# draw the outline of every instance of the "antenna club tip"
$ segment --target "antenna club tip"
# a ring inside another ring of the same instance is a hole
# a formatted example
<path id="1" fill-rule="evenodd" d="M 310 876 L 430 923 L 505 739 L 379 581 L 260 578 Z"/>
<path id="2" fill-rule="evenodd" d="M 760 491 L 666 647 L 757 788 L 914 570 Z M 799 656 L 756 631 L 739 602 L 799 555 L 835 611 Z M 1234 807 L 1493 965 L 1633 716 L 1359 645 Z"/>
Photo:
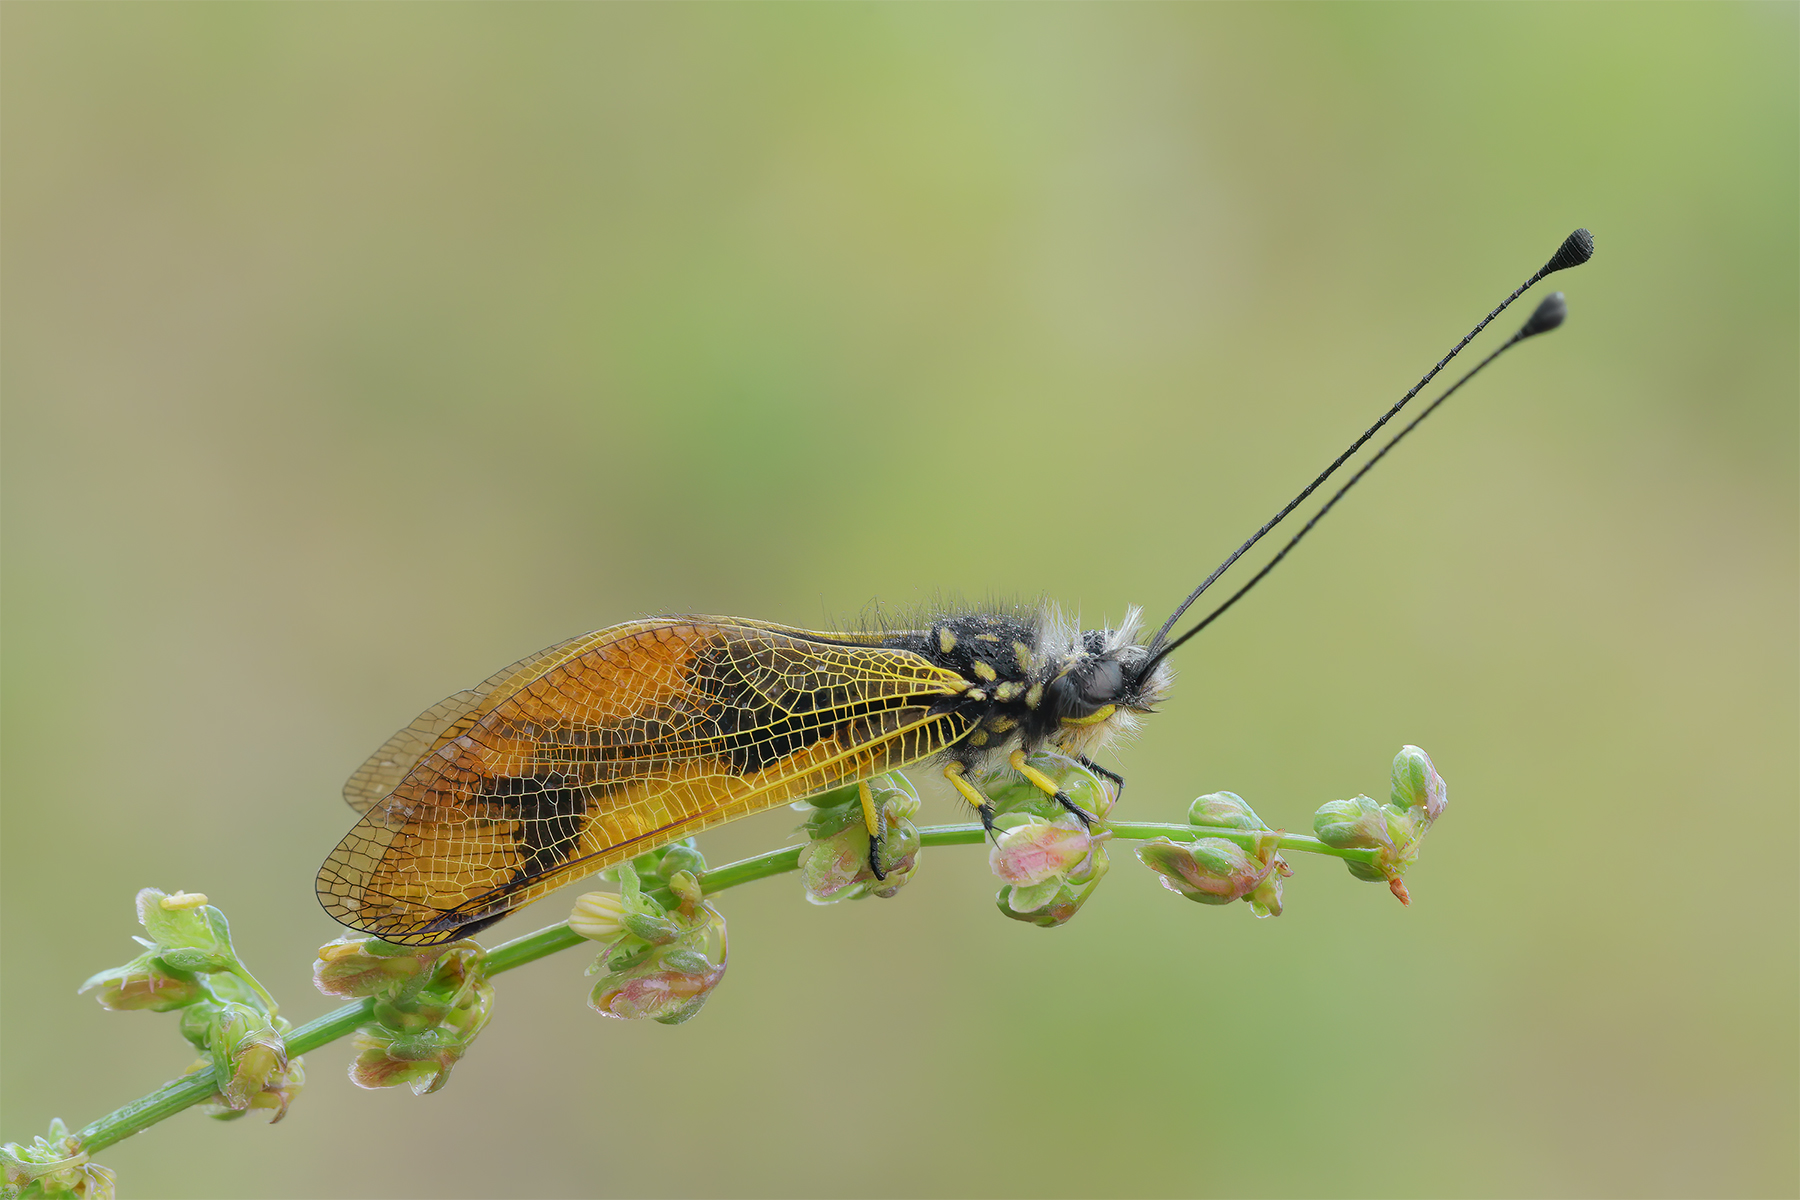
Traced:
<path id="1" fill-rule="evenodd" d="M 1519 332 L 1519 338 L 1526 338 L 1556 329 L 1563 323 L 1567 315 L 1567 306 L 1564 293 L 1558 291 L 1551 294 L 1542 300 Z"/>
<path id="2" fill-rule="evenodd" d="M 1544 275 L 1583 264 L 1593 257 L 1595 250 L 1595 240 L 1591 232 L 1584 228 L 1578 228 L 1567 237 L 1542 271 Z"/>

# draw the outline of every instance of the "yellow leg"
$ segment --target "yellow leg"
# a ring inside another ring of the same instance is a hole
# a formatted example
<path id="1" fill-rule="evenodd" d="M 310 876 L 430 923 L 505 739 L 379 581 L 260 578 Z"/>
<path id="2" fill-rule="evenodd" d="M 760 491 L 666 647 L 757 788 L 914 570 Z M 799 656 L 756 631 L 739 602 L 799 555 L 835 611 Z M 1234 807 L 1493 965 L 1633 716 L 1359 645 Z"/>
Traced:
<path id="1" fill-rule="evenodd" d="M 1017 749 L 1009 757 L 1009 764 L 1028 781 L 1049 796 L 1055 797 L 1062 789 L 1054 780 L 1027 763 L 1024 749 Z"/>
<path id="2" fill-rule="evenodd" d="M 964 778 L 964 766 L 959 763 L 951 763 L 945 767 L 944 774 L 951 784 L 962 794 L 964 798 L 982 813 L 984 824 L 988 822 L 992 809 L 990 800 Z"/>
<path id="3" fill-rule="evenodd" d="M 871 837 L 878 839 L 881 835 L 881 823 L 874 802 L 870 786 L 866 780 L 858 783 L 860 801 L 866 827 Z"/>
<path id="4" fill-rule="evenodd" d="M 1077 817 L 1084 827 L 1090 826 L 1095 818 L 1073 803 L 1055 780 L 1028 764 L 1023 749 L 1017 749 L 1009 757 L 1009 764 L 1028 781 Z"/>

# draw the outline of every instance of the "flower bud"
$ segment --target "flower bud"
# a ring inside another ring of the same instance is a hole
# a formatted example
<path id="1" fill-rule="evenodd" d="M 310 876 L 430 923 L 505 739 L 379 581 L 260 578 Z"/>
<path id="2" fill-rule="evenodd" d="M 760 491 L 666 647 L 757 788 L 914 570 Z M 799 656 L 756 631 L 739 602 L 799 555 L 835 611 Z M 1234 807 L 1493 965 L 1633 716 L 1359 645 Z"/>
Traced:
<path id="1" fill-rule="evenodd" d="M 581 937 L 598 941 L 611 941 L 625 932 L 622 922 L 624 910 L 621 899 L 617 894 L 605 892 L 591 892 L 578 896 L 568 921 L 570 928 Z"/>
<path id="2" fill-rule="evenodd" d="M 860 789 L 853 786 L 812 798 L 803 806 L 811 813 L 803 828 L 808 840 L 799 853 L 800 876 L 809 901 L 822 904 L 869 896 L 892 898 L 910 879 L 916 869 L 921 842 L 912 819 L 921 808 L 917 792 L 903 775 L 887 774 L 868 781 L 883 836 L 877 853 L 883 873 L 879 880 L 868 863 L 871 843 L 861 804 Z"/>
<path id="3" fill-rule="evenodd" d="M 224 1006 L 209 1041 L 221 1102 L 235 1111 L 248 1108 L 254 1095 L 262 1090 L 276 1073 L 287 1068 L 287 1056 L 284 1038 L 267 1015 L 235 1001 Z"/>
<path id="4" fill-rule="evenodd" d="M 1033 885 L 1016 886 L 1010 883 L 1003 886 L 996 895 L 996 903 L 1002 914 L 1010 918 L 1048 928 L 1059 927 L 1071 920 L 1094 892 L 1109 867 L 1104 837 L 1097 835 L 1092 839 L 1088 855 L 1067 874 L 1058 874 Z"/>
<path id="5" fill-rule="evenodd" d="M 216 1094 L 213 1101 L 202 1105 L 201 1112 L 218 1120 L 234 1120 L 254 1111 L 267 1112 L 270 1125 L 282 1120 L 292 1102 L 304 1088 L 305 1074 L 302 1058 L 290 1059 L 285 1068 L 273 1071 L 260 1090 L 250 1096 L 248 1105 L 241 1109 L 234 1109 L 224 1102 L 224 1096 Z M 211 1066 L 203 1062 L 202 1067 Z"/>
<path id="6" fill-rule="evenodd" d="M 997 876 L 1016 887 L 1025 887 L 1064 877 L 1068 871 L 1087 857 L 1091 843 L 1091 836 L 1071 813 L 1055 822 L 1030 820 L 1025 824 L 1004 830 L 998 835 L 990 852 L 990 867 Z"/>
<path id="7" fill-rule="evenodd" d="M 485 979 L 457 988 L 453 1006 L 420 1007 L 420 1012 L 411 1015 L 428 1017 L 428 1021 L 406 1021 L 404 1030 L 380 1022 L 365 1026 L 358 1032 L 354 1045 L 357 1054 L 349 1069 L 352 1082 L 367 1089 L 408 1085 L 417 1096 L 436 1091 L 446 1084 L 449 1073 L 490 1018 L 495 990 Z M 377 1005 L 378 1015 L 384 1006 Z"/>
<path id="8" fill-rule="evenodd" d="M 90 1161 L 80 1139 L 69 1134 L 60 1118 L 51 1120 L 48 1138 L 36 1135 L 29 1146 L 10 1142 L 0 1148 L 0 1163 L 5 1185 L 0 1191 L 3 1196 L 75 1197 L 81 1200 L 114 1200 L 116 1179 L 112 1171 Z"/>
<path id="9" fill-rule="evenodd" d="M 1212 904 L 1228 904 L 1239 898 L 1253 886 L 1249 879 L 1254 873 L 1247 855 L 1233 843 L 1222 839 L 1208 838 L 1189 843 L 1178 843 L 1166 838 L 1155 838 L 1138 847 L 1139 860 L 1160 876 L 1165 887 L 1198 902 Z"/>
<path id="10" fill-rule="evenodd" d="M 1221 905 L 1248 898 L 1260 916 L 1280 913 L 1280 883 L 1268 888 L 1270 879 L 1288 874 L 1287 864 L 1274 850 L 1272 842 L 1254 854 L 1223 838 L 1202 838 L 1190 843 L 1178 843 L 1166 838 L 1155 838 L 1138 847 L 1139 859 L 1160 876 L 1165 888 L 1200 903 Z"/>
<path id="11" fill-rule="evenodd" d="M 1082 897 L 1066 881 L 1056 880 L 1046 885 L 1022 888 L 1004 884 L 996 894 L 995 901 L 999 911 L 1008 918 L 1047 928 L 1055 928 L 1067 923 L 1078 912 Z"/>
<path id="12" fill-rule="evenodd" d="M 689 838 L 664 848 L 655 873 L 665 880 L 672 880 L 677 873 L 685 872 L 697 877 L 707 870 L 706 860 L 694 843 L 694 839 Z"/>
<path id="13" fill-rule="evenodd" d="M 982 776 L 977 785 L 1006 823 L 989 852 L 990 868 L 1005 883 L 996 896 L 997 907 L 1007 917 L 1049 928 L 1067 923 L 1093 893 L 1108 866 L 1103 844 L 1110 834 L 1101 824 L 1092 829 L 1036 784 L 1007 767 Z M 1078 808 L 1102 818 L 1110 811 L 1114 794 L 1096 775 L 1066 756 L 1048 751 L 1031 755 L 1029 765 L 1049 777 Z"/>
<path id="14" fill-rule="evenodd" d="M 409 1086 L 417 1096 L 437 1090 L 455 1060 L 443 1061 L 435 1057 L 420 1059 L 403 1058 L 391 1052 L 395 1042 L 378 1031 L 364 1031 L 358 1033 L 353 1042 L 354 1057 L 349 1069 L 350 1079 L 356 1086 L 368 1089 Z"/>
<path id="15" fill-rule="evenodd" d="M 322 963 L 346 967 L 340 985 L 373 997 L 372 1021 L 361 1028 L 355 1042 L 356 1056 L 349 1069 L 352 1082 L 367 1088 L 408 1085 L 417 1095 L 438 1089 L 490 1017 L 495 991 L 485 976 L 485 951 L 476 943 L 467 940 L 443 946 L 407 948 L 378 943 L 359 948 L 334 944 L 321 951 Z M 410 969 L 398 964 L 411 960 Z"/>
<path id="16" fill-rule="evenodd" d="M 856 892 L 856 897 L 892 898 L 908 883 L 916 872 L 922 843 L 918 828 L 911 819 L 904 802 L 886 804 L 881 807 L 886 832 L 877 851 L 877 857 L 882 868 L 882 879 L 876 880 L 870 871 Z M 918 802 L 916 795 L 911 798 L 911 811 L 917 813 Z"/>
<path id="17" fill-rule="evenodd" d="M 1359 795 L 1351 799 L 1328 802 L 1316 811 L 1313 824 L 1316 836 L 1328 845 L 1338 848 L 1390 848 L 1394 845 L 1390 830 L 1390 818 L 1398 814 L 1368 796 Z"/>
<path id="18" fill-rule="evenodd" d="M 873 778 L 869 782 L 873 802 L 885 821 L 900 819 L 911 820 L 917 816 L 922 807 L 922 803 L 915 787 L 906 776 L 895 772 Z M 860 808 L 860 795 L 856 800 Z"/>
<path id="19" fill-rule="evenodd" d="M 1272 916 L 1280 916 L 1282 909 L 1282 879 L 1285 872 L 1281 869 L 1271 872 L 1251 891 L 1244 898 L 1251 906 L 1254 916 L 1260 919 Z"/>
<path id="20" fill-rule="evenodd" d="M 623 1019 L 650 1019 L 666 1024 L 682 1024 L 698 1013 L 724 976 L 729 957 L 724 918 L 709 907 L 702 908 L 705 922 L 691 928 L 679 944 L 635 947 L 623 943 L 603 960 L 609 972 L 592 990 L 589 1005 L 603 1015 Z M 717 960 L 707 950 L 713 932 L 718 934 Z"/>
<path id="21" fill-rule="evenodd" d="M 626 909 L 622 912 L 621 923 L 632 936 L 653 944 L 671 942 L 681 934 L 683 927 L 666 916 Z"/>
<path id="22" fill-rule="evenodd" d="M 701 960 L 705 966 L 678 952 L 625 973 L 610 975 L 596 985 L 590 997 L 590 1006 L 603 1015 L 623 1019 L 649 1018 L 665 1024 L 681 1024 L 696 1015 L 724 975 L 726 964 Z"/>
<path id="23" fill-rule="evenodd" d="M 222 1009 L 220 1004 L 211 999 L 201 999 L 181 1009 L 179 1019 L 179 1032 L 194 1048 L 204 1054 L 210 1055 L 210 1047 L 214 1029 L 221 1017 Z M 201 1065 L 210 1066 L 210 1057 Z"/>
<path id="24" fill-rule="evenodd" d="M 616 897 L 603 893 L 586 894 L 578 901 L 569 925 L 579 933 L 591 928 L 609 948 L 602 950 L 587 973 L 606 972 L 591 993 L 589 1004 L 604 1015 L 627 1019 L 648 1018 L 675 1025 L 695 1016 L 724 975 L 725 922 L 716 910 L 705 904 L 699 879 L 683 869 L 670 874 L 668 884 L 679 900 L 678 907 L 666 910 L 658 899 L 642 890 L 635 871 L 628 865 L 619 875 L 623 891 Z M 721 956 L 716 964 L 706 951 L 716 932 Z"/>
<path id="25" fill-rule="evenodd" d="M 1242 798 L 1231 792 L 1218 792 L 1197 798 L 1190 807 L 1187 820 L 1191 825 L 1263 831 L 1270 829 Z"/>
<path id="26" fill-rule="evenodd" d="M 834 822 L 808 822 L 809 841 L 799 849 L 799 864 L 801 879 L 808 900 L 822 904 L 845 898 L 848 891 L 865 877 L 872 878 L 867 865 L 869 842 L 867 832 L 858 818 L 853 824 L 846 815 L 845 820 Z M 820 830 L 833 824 L 837 825 L 833 832 L 820 836 Z"/>
<path id="27" fill-rule="evenodd" d="M 697 875 L 704 873 L 706 866 L 704 857 L 698 849 L 695 837 L 688 837 L 635 856 L 625 862 L 604 869 L 597 873 L 599 879 L 610 882 L 621 882 L 623 870 L 629 868 L 642 879 L 652 881 L 652 885 L 666 881 L 675 871 L 686 870 Z"/>
<path id="28" fill-rule="evenodd" d="M 682 911 L 691 914 L 703 901 L 704 893 L 699 881 L 693 873 L 685 870 L 679 870 L 670 875 L 668 880 L 670 889 Z"/>
<path id="29" fill-rule="evenodd" d="M 408 952 L 397 954 L 390 952 L 398 948 L 371 938 L 344 937 L 320 947 L 314 966 L 314 983 L 318 990 L 328 995 L 355 997 L 372 996 L 421 979 L 428 975 L 444 947 L 404 948 Z"/>
<path id="30" fill-rule="evenodd" d="M 1355 878 L 1370 882 L 1395 881 L 1418 856 L 1420 835 L 1430 824 L 1425 805 L 1402 810 L 1361 795 L 1352 799 L 1330 802 L 1315 812 L 1314 829 L 1321 841 L 1338 848 L 1371 848 L 1379 851 L 1374 863 L 1346 861 L 1346 867 Z"/>
<path id="31" fill-rule="evenodd" d="M 186 1006 L 206 997 L 206 989 L 191 973 L 169 971 L 154 953 L 145 953 L 124 966 L 95 974 L 78 989 L 79 994 L 96 987 L 101 989 L 96 998 L 103 1007 L 115 1011 L 144 1010 L 163 1012 Z"/>
<path id="32" fill-rule="evenodd" d="M 1428 821 L 1435 821 L 1442 813 L 1447 804 L 1447 785 L 1426 753 L 1416 746 L 1406 745 L 1393 761 L 1392 774 L 1391 806 L 1403 810 L 1414 808 L 1422 809 Z"/>

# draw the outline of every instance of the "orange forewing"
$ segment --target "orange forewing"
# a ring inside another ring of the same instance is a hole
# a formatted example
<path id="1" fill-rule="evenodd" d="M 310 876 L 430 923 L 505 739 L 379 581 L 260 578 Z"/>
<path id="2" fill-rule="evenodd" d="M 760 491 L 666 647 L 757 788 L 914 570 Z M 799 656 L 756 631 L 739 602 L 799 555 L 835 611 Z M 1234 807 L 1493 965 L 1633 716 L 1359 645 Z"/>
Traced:
<path id="1" fill-rule="evenodd" d="M 394 943 L 426 945 L 462 937 L 569 881 L 716 824 L 918 761 L 957 741 L 974 727 L 943 702 L 969 687 L 961 677 L 909 652 L 862 644 L 866 640 L 717 617 L 634 622 L 577 638 L 530 657 L 432 708 L 383 746 L 346 786 L 346 799 L 366 814 L 323 865 L 318 880 L 319 899 L 336 920 Z"/>

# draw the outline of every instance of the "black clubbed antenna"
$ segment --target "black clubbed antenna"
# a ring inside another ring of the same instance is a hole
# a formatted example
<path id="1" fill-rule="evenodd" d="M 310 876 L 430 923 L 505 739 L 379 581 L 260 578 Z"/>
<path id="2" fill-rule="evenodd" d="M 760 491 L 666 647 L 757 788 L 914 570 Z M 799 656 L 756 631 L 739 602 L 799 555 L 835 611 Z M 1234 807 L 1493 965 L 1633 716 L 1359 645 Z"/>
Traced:
<path id="1" fill-rule="evenodd" d="M 1566 237 L 1552 257 L 1471 330 L 1413 387 L 1292 500 L 1213 570 L 1167 619 L 1149 643 L 1148 669 L 1212 620 L 1247 589 L 1247 585 L 1199 625 L 1171 643 L 1166 638 L 1178 620 L 1225 571 L 1317 489 L 1439 373 L 1476 336 L 1522 294 L 1551 273 L 1586 263 L 1594 255 L 1594 236 L 1583 227 Z M 1543 303 L 1519 332 L 1455 385 L 1453 391 L 1505 349 L 1530 336 L 1557 327 L 1566 312 L 1559 293 Z M 1358 474 L 1357 478 L 1392 447 L 1392 441 Z M 1278 555 L 1251 583 L 1262 577 L 1282 557 Z M 1417 425 L 1417 419 L 1394 439 L 1394 443 Z M 1448 391 L 1432 407 L 1449 395 Z"/>
<path id="2" fill-rule="evenodd" d="M 1161 649 L 1156 657 L 1160 659 L 1208 626 L 1272 571 L 1342 498 L 1360 480 L 1398 444 L 1446 400 L 1483 369 L 1511 347 L 1528 338 L 1558 328 L 1566 318 L 1567 308 L 1563 293 L 1556 292 L 1542 301 L 1527 322 L 1509 339 L 1456 381 L 1390 440 L 1360 468 L 1350 478 L 1261 570 L 1221 604 L 1180 637 Z"/>

